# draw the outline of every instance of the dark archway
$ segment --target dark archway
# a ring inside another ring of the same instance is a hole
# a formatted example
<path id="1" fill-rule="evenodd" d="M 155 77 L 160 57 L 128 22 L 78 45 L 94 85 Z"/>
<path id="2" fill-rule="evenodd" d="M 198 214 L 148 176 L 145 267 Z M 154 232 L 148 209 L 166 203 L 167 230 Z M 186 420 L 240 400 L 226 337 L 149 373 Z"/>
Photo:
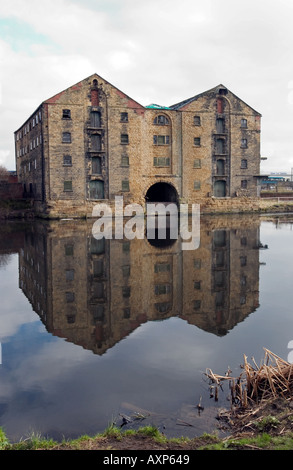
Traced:
<path id="1" fill-rule="evenodd" d="M 178 204 L 178 195 L 176 190 L 171 184 L 163 182 L 159 182 L 152 185 L 148 190 L 145 197 L 146 202 L 148 203 L 163 202 L 174 203 Z"/>

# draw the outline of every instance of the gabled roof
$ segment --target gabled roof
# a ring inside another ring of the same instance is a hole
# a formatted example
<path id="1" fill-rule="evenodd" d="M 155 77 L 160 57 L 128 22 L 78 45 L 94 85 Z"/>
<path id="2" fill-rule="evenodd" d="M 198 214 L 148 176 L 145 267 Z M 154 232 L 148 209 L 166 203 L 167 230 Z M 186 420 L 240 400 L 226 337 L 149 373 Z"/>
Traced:
<path id="1" fill-rule="evenodd" d="M 139 103 L 135 100 L 130 97 L 106 80 L 99 75 L 95 73 L 75 84 L 70 86 L 64 90 L 60 92 L 48 99 L 43 102 L 46 103 L 54 103 L 61 96 L 65 93 L 70 90 L 77 90 L 82 87 L 83 83 L 88 82 L 86 81 L 97 79 L 98 81 L 101 80 L 113 88 L 116 89 L 120 96 L 122 96 L 126 98 L 136 106 L 140 108 L 144 108 L 144 106 Z"/>
<path id="2" fill-rule="evenodd" d="M 224 85 L 220 84 L 219 85 L 213 88 L 194 96 L 176 104 L 170 106 L 170 109 L 176 110 L 180 110 L 180 109 L 206 95 L 214 93 L 218 94 L 220 89 L 224 89 L 226 90 L 237 99 L 241 101 L 247 106 L 255 113 L 259 115 L 261 115 L 260 113 L 255 110 L 250 106 L 233 93 L 229 90 L 224 86 Z"/>

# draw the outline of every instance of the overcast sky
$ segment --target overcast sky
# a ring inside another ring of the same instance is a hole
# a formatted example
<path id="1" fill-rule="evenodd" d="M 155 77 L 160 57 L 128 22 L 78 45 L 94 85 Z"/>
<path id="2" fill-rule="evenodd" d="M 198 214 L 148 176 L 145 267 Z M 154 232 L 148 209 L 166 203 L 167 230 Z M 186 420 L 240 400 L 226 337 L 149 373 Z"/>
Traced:
<path id="1" fill-rule="evenodd" d="M 98 74 L 144 106 L 155 103 L 167 106 L 222 84 L 262 114 L 262 156 L 269 158 L 261 166 L 262 172 L 283 171 L 290 173 L 293 163 L 293 0 L 119 0 L 0 0 L 0 163 L 11 170 L 15 169 L 14 144 L 14 132 L 41 102 L 94 73 Z"/>

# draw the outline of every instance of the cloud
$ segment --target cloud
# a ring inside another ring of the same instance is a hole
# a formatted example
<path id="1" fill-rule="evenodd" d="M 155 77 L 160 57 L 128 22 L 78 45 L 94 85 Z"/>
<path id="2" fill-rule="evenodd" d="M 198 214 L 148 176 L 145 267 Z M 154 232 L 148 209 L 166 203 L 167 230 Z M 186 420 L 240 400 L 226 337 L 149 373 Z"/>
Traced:
<path id="1" fill-rule="evenodd" d="M 2 125 L 0 131 L 0 151 L 10 169 L 14 167 L 14 152 L 13 133 L 43 100 L 96 72 L 142 104 L 146 105 L 152 102 L 169 105 L 189 97 L 222 83 L 263 115 L 262 136 L 263 147 L 268 149 L 274 146 L 278 158 L 270 161 L 272 169 L 281 167 L 286 170 L 291 163 L 291 134 L 293 91 L 288 85 L 293 82 L 291 59 L 293 35 L 291 24 L 293 10 L 290 0 L 264 0 L 240 2 L 232 0 L 207 0 L 203 2 L 196 0 L 149 0 L 145 2 L 133 0 L 64 0 L 11 0 L 0 5 L 0 85 L 2 89 L 2 99 L 0 103 L 0 114 Z M 272 132 L 276 121 L 288 129 L 282 133 L 282 139 Z"/>

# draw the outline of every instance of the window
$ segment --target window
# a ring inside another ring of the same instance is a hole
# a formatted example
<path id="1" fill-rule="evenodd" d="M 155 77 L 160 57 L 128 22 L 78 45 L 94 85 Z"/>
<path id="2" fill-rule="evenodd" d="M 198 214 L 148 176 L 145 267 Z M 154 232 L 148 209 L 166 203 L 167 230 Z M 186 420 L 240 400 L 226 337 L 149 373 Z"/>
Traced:
<path id="1" fill-rule="evenodd" d="M 225 173 L 225 161 L 222 159 L 218 159 L 216 163 L 216 167 L 217 175 L 219 175 L 223 176 Z"/>
<path id="2" fill-rule="evenodd" d="M 159 284 L 155 286 L 155 295 L 160 295 L 167 294 L 171 292 L 171 286 L 168 284 Z"/>
<path id="3" fill-rule="evenodd" d="M 225 153 L 225 143 L 224 139 L 219 138 L 219 139 L 216 140 L 216 153 L 221 155 Z"/>
<path id="4" fill-rule="evenodd" d="M 201 183 L 199 182 L 201 181 L 194 181 L 194 190 L 200 190 Z"/>
<path id="5" fill-rule="evenodd" d="M 62 137 L 62 142 L 65 143 L 71 143 L 71 133 L 69 132 L 63 132 Z"/>
<path id="6" fill-rule="evenodd" d="M 200 290 L 201 288 L 201 281 L 194 281 L 194 289 Z"/>
<path id="7" fill-rule="evenodd" d="M 169 125 L 169 120 L 166 116 L 162 115 L 157 116 L 154 120 L 153 123 L 153 124 L 158 125 Z"/>
<path id="8" fill-rule="evenodd" d="M 241 148 L 247 148 L 247 139 L 241 139 Z"/>
<path id="9" fill-rule="evenodd" d="M 93 273 L 94 277 L 99 277 L 103 276 L 104 272 L 104 264 L 103 260 L 94 260 L 93 265 Z"/>
<path id="10" fill-rule="evenodd" d="M 155 273 L 170 272 L 170 264 L 168 263 L 156 263 L 154 267 L 154 271 Z"/>
<path id="11" fill-rule="evenodd" d="M 100 128 L 101 126 L 101 113 L 98 111 L 91 111 L 90 118 L 90 127 L 96 128 Z"/>
<path id="12" fill-rule="evenodd" d="M 74 302 L 75 298 L 75 296 L 73 292 L 66 292 L 66 302 Z"/>
<path id="13" fill-rule="evenodd" d="M 194 125 L 196 126 L 200 126 L 201 124 L 201 117 L 199 116 L 194 116 Z"/>
<path id="14" fill-rule="evenodd" d="M 129 277 L 130 275 L 130 265 L 124 265 L 126 266 L 122 266 L 122 271 L 123 277 Z"/>
<path id="15" fill-rule="evenodd" d="M 217 133 L 221 134 L 224 133 L 225 126 L 225 122 L 223 118 L 218 118 L 216 121 L 216 127 Z"/>
<path id="16" fill-rule="evenodd" d="M 68 256 L 73 256 L 73 245 L 65 245 L 65 255 Z"/>
<path id="17" fill-rule="evenodd" d="M 194 259 L 194 269 L 201 269 L 201 259 L 197 258 L 198 259 Z"/>
<path id="18" fill-rule="evenodd" d="M 201 307 L 201 302 L 200 300 L 196 300 L 193 302 L 193 306 L 194 310 L 199 310 Z"/>
<path id="19" fill-rule="evenodd" d="M 89 181 L 89 195 L 90 199 L 104 199 L 104 182 L 99 180 Z"/>
<path id="20" fill-rule="evenodd" d="M 121 112 L 120 118 L 121 122 L 128 122 L 128 113 L 126 112 Z"/>
<path id="21" fill-rule="evenodd" d="M 129 181 L 127 180 L 123 180 L 122 183 L 122 191 L 129 191 Z"/>
<path id="22" fill-rule="evenodd" d="M 130 286 L 126 286 L 122 287 L 122 294 L 124 298 L 129 298 L 131 293 L 131 289 Z"/>
<path id="23" fill-rule="evenodd" d="M 71 155 L 64 155 L 63 158 L 63 165 L 66 166 L 72 166 L 72 159 Z"/>
<path id="24" fill-rule="evenodd" d="M 241 180 L 241 189 L 247 189 L 248 184 L 247 181 L 248 180 Z"/>
<path id="25" fill-rule="evenodd" d="M 247 169 L 248 165 L 247 167 L 247 160 L 246 159 L 242 159 L 241 162 L 241 169 Z"/>
<path id="26" fill-rule="evenodd" d="M 71 111 L 68 109 L 63 109 L 62 119 L 71 119 Z"/>
<path id="27" fill-rule="evenodd" d="M 129 144 L 129 138 L 128 134 L 121 134 L 121 144 Z"/>
<path id="28" fill-rule="evenodd" d="M 193 163 L 193 168 L 201 168 L 201 159 L 195 159 Z"/>
<path id="29" fill-rule="evenodd" d="M 217 113 L 222 114 L 223 112 L 224 105 L 223 100 L 224 99 L 218 98 L 217 101 Z"/>
<path id="30" fill-rule="evenodd" d="M 168 135 L 154 135 L 153 138 L 153 144 L 156 145 L 169 145 L 170 140 Z"/>
<path id="31" fill-rule="evenodd" d="M 124 167 L 128 167 L 129 165 L 129 157 L 127 156 L 122 156 L 121 159 L 121 166 Z"/>
<path id="32" fill-rule="evenodd" d="M 245 256 L 241 256 L 240 259 L 240 265 L 243 267 L 247 265 L 247 257 Z"/>
<path id="33" fill-rule="evenodd" d="M 72 191 L 72 182 L 71 180 L 69 181 L 64 181 L 64 190 L 65 192 L 69 192 Z"/>
<path id="34" fill-rule="evenodd" d="M 169 167 L 170 165 L 170 158 L 168 157 L 154 157 L 154 158 L 153 162 L 154 166 L 159 167 Z"/>
<path id="35" fill-rule="evenodd" d="M 101 158 L 99 157 L 94 157 L 96 158 L 92 158 L 92 174 L 101 174 Z"/>
<path id="36" fill-rule="evenodd" d="M 101 135 L 99 134 L 94 134 L 92 135 L 91 136 L 91 150 L 95 152 L 101 151 Z"/>
<path id="37" fill-rule="evenodd" d="M 247 128 L 247 119 L 241 119 L 241 128 Z"/>
<path id="38" fill-rule="evenodd" d="M 198 147 L 201 145 L 201 141 L 200 137 L 195 137 L 194 140 L 194 145 Z"/>
<path id="39" fill-rule="evenodd" d="M 70 270 L 66 270 L 66 281 L 73 281 L 74 279 L 74 270 L 72 269 L 68 269 Z"/>

